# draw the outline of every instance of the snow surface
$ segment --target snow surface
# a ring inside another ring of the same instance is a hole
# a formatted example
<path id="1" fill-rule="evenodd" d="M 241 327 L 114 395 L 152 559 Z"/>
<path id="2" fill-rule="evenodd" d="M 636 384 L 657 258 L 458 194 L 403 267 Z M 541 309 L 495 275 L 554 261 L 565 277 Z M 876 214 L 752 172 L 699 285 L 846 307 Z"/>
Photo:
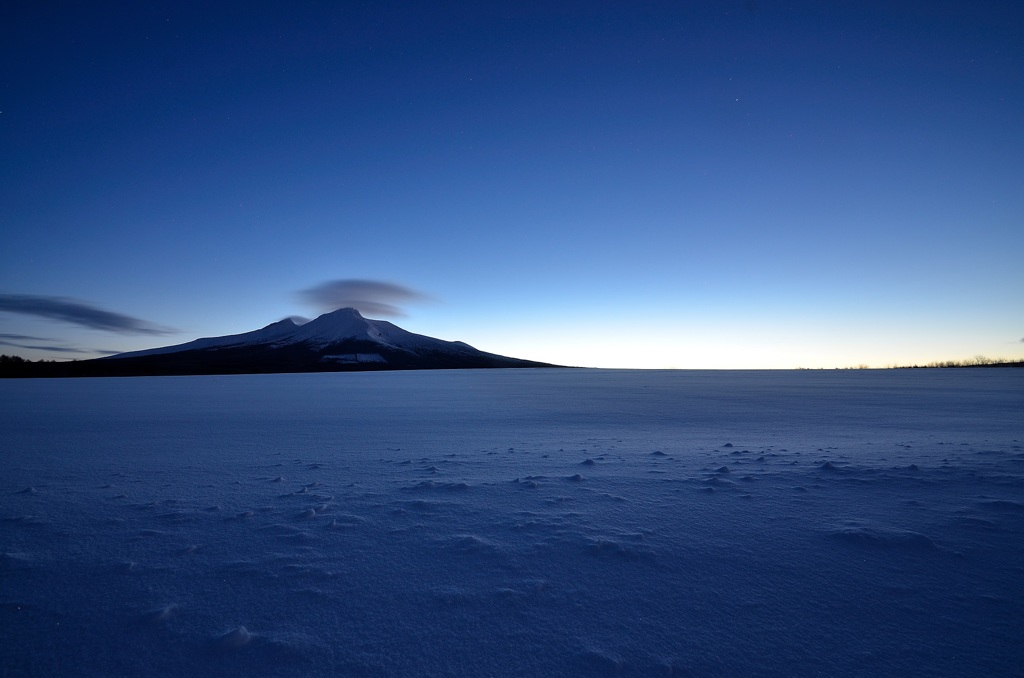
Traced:
<path id="1" fill-rule="evenodd" d="M 676 676 L 1020 676 L 1024 664 L 1024 369 L 962 369 L 913 371 L 669 372 L 586 370 L 483 370 L 243 376 L 0 381 L 3 475 L 0 479 L 0 673 L 5 676 Z"/>
<path id="2" fill-rule="evenodd" d="M 349 354 L 325 355 L 320 358 L 321 362 L 356 363 L 386 363 L 387 361 L 384 357 L 376 353 L 353 353 Z"/>

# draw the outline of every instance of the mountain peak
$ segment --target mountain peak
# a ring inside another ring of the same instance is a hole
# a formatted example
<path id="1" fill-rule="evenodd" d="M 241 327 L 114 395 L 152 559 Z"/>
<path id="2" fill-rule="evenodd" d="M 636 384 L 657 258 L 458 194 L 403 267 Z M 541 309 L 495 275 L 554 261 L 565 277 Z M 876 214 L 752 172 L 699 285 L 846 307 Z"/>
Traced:
<path id="1" fill-rule="evenodd" d="M 346 338 L 354 338 L 369 339 L 376 321 L 367 320 L 355 308 L 345 307 L 331 312 L 325 313 L 299 328 L 296 337 L 321 343 L 328 340 L 338 340 Z"/>
<path id="2" fill-rule="evenodd" d="M 266 326 L 261 330 L 267 330 L 273 328 L 278 328 L 282 329 L 291 328 L 297 327 L 298 325 L 292 317 L 287 317 Z"/>
<path id="3" fill-rule="evenodd" d="M 324 315 L 336 316 L 337 315 L 353 315 L 362 318 L 364 317 L 356 308 L 352 307 L 342 307 L 333 311 L 323 314 Z"/>
<path id="4" fill-rule="evenodd" d="M 199 339 L 183 344 L 120 354 L 90 362 L 104 366 L 79 368 L 82 374 L 200 374 L 266 372 L 299 372 L 380 369 L 419 369 L 501 367 L 539 367 L 548 365 L 482 352 L 462 342 L 446 341 L 409 332 L 387 321 L 367 319 L 356 308 L 344 307 L 321 315 L 309 322 L 297 323 L 291 318 L 285 318 L 257 330 L 240 334 Z"/>

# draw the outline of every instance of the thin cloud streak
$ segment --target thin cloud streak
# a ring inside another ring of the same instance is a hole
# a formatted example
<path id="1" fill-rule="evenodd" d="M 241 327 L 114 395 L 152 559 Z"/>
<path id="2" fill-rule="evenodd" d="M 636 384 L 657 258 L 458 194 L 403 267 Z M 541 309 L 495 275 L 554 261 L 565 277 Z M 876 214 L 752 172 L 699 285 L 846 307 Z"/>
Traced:
<path id="1" fill-rule="evenodd" d="M 347 307 L 355 308 L 363 314 L 373 316 L 403 317 L 407 315 L 399 305 L 404 303 L 429 300 L 430 297 L 403 286 L 389 282 L 361 279 L 341 279 L 323 283 L 297 293 L 303 302 L 323 312 L 328 312 Z"/>
<path id="2" fill-rule="evenodd" d="M 30 341 L 55 341 L 49 338 L 26 335 L 14 334 L 0 333 L 0 343 L 7 343 L 3 340 Z"/>
<path id="3" fill-rule="evenodd" d="M 43 351 L 59 353 L 74 353 L 79 354 L 104 353 L 104 351 L 89 350 L 55 344 L 59 340 L 47 337 L 40 337 L 28 335 L 0 333 L 0 346 L 9 346 L 22 349 Z M 28 344 L 23 342 L 47 342 L 44 344 Z"/>
<path id="4" fill-rule="evenodd" d="M 36 350 L 63 353 L 74 353 L 83 354 L 90 353 L 90 351 L 70 347 L 47 345 L 38 345 L 26 344 L 5 340 L 0 340 L 0 345 L 4 346 L 8 346 L 30 350 Z"/>
<path id="5" fill-rule="evenodd" d="M 164 335 L 176 333 L 174 329 L 154 325 L 146 321 L 126 315 L 104 310 L 70 298 L 19 294 L 0 294 L 0 312 L 6 312 L 32 316 L 64 322 L 86 328 L 125 334 Z"/>

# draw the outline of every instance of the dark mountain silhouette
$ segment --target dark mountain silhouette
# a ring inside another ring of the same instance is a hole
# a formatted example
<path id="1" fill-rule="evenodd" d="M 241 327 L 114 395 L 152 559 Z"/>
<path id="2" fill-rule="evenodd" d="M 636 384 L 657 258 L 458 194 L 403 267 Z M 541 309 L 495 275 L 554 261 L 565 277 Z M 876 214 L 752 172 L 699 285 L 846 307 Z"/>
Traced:
<path id="1" fill-rule="evenodd" d="M 99 359 L 51 363 L 26 363 L 18 376 L 133 376 L 321 372 L 388 370 L 549 367 L 554 365 L 507 357 L 481 351 L 459 341 L 449 342 L 409 332 L 389 322 L 366 319 L 354 308 L 342 308 L 300 325 L 287 318 L 258 330 L 241 334 L 201 339 L 183 344 L 119 354 Z"/>

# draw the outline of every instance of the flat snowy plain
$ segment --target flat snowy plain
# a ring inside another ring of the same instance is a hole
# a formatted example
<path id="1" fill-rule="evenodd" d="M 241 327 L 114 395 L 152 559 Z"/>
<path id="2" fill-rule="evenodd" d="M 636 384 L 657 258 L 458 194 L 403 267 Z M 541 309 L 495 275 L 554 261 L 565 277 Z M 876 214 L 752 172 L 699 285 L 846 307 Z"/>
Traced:
<path id="1" fill-rule="evenodd" d="M 572 370 L 511 370 L 0 381 L 0 676 L 688 676 L 1021 676 L 1024 668 L 1024 369 L 748 372 Z"/>

